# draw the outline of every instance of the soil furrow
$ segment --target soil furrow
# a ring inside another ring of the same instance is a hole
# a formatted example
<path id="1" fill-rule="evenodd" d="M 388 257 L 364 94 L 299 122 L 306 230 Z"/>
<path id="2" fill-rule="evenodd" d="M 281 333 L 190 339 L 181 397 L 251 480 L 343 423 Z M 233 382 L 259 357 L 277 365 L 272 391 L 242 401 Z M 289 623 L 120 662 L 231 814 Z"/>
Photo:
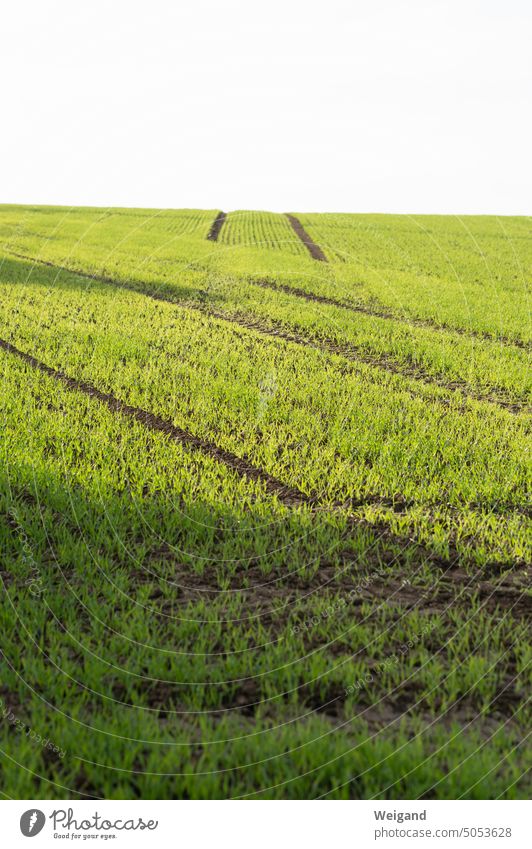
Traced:
<path id="1" fill-rule="evenodd" d="M 246 329 L 289 342 L 342 357 L 347 360 L 364 364 L 400 376 L 414 380 L 428 386 L 436 386 L 444 390 L 462 395 L 464 399 L 469 399 L 498 406 L 513 414 L 531 411 L 529 406 L 506 397 L 474 391 L 466 382 L 456 377 L 451 381 L 434 375 L 417 365 L 403 365 L 385 355 L 373 356 L 366 354 L 351 346 L 341 344 L 331 339 L 304 335 L 294 328 L 287 329 L 285 325 L 272 320 L 270 325 L 265 325 L 263 321 L 249 316 L 241 316 L 229 315 L 221 311 L 204 307 L 200 311 L 217 319 L 237 324 Z M 449 402 L 448 398 L 435 397 L 430 400 L 447 406 Z M 194 309 L 200 309 L 193 301 L 181 302 Z M 420 397 L 417 393 L 408 390 L 413 397 Z"/>
<path id="2" fill-rule="evenodd" d="M 327 258 L 321 248 L 306 231 L 298 218 L 291 214 L 286 213 L 286 216 L 296 234 L 306 247 L 313 259 L 324 262 L 328 262 Z"/>
<path id="3" fill-rule="evenodd" d="M 532 598 L 529 594 L 530 582 L 508 576 L 493 582 L 486 581 L 484 568 L 469 574 L 460 567 L 452 568 L 450 563 L 432 555 L 432 563 L 439 568 L 430 587 L 410 582 L 417 577 L 411 566 L 407 567 L 401 556 L 390 550 L 378 553 L 370 550 L 357 560 L 351 551 L 339 552 L 337 565 L 321 561 L 315 574 L 310 578 L 303 578 L 298 574 L 283 574 L 273 580 L 262 572 L 259 566 L 246 567 L 245 578 L 253 583 L 248 587 L 242 586 L 241 575 L 225 576 L 226 583 L 223 591 L 219 588 L 219 577 L 214 570 L 208 569 L 193 578 L 193 584 L 187 588 L 201 592 L 234 592 L 250 593 L 259 605 L 278 600 L 286 600 L 290 593 L 301 602 L 303 590 L 309 595 L 315 592 L 335 594 L 350 599 L 350 603 L 357 604 L 370 599 L 415 606 L 422 609 L 441 608 L 455 593 L 475 595 L 485 601 L 490 599 L 493 605 L 513 606 L 522 613 L 532 614 Z M 168 558 L 176 559 L 170 548 L 160 548 L 159 555 L 165 551 Z M 246 594 L 246 611 L 252 600 Z M 189 571 L 186 576 L 180 573 L 179 578 L 191 577 Z M 364 564 L 361 571 L 360 562 Z"/>
<path id="4" fill-rule="evenodd" d="M 0 339 L 0 348 L 16 356 L 34 368 L 63 383 L 68 389 L 80 392 L 96 399 L 107 406 L 113 412 L 117 412 L 141 422 L 146 427 L 164 434 L 180 443 L 199 450 L 237 472 L 239 476 L 264 483 L 267 493 L 274 494 L 284 503 L 289 506 L 305 505 L 313 505 L 316 500 L 297 489 L 289 486 L 247 461 L 220 447 L 176 426 L 171 422 L 141 408 L 131 406 L 109 393 L 102 392 L 90 384 L 73 378 L 62 371 L 52 368 L 31 355 L 20 350 L 7 341 Z"/>
<path id="5" fill-rule="evenodd" d="M 18 258 L 91 280 L 107 283 L 175 306 L 199 312 L 204 315 L 229 323 L 234 324 L 265 336 L 270 337 L 339 356 L 349 361 L 362 363 L 369 366 L 431 386 L 436 386 L 447 391 L 460 394 L 465 399 L 470 399 L 500 407 L 510 413 L 517 414 L 530 411 L 530 407 L 523 403 L 504 397 L 476 392 L 464 381 L 457 378 L 451 381 L 436 376 L 417 365 L 403 365 L 384 355 L 377 357 L 368 355 L 351 346 L 340 344 L 333 340 L 327 338 L 307 336 L 296 330 L 273 320 L 267 325 L 262 319 L 246 315 L 229 314 L 194 301 L 174 298 L 168 293 L 157 292 L 106 276 L 69 268 L 46 260 L 38 259 L 11 251 L 7 251 Z M 430 400 L 448 407 L 449 399 L 434 397 Z M 404 387 L 413 397 L 418 398 L 418 394 L 409 387 Z"/>
<path id="6" fill-rule="evenodd" d="M 366 497 L 344 501 L 333 502 L 329 505 L 320 505 L 319 495 L 307 495 L 299 489 L 284 483 L 259 467 L 255 466 L 246 458 L 240 457 L 214 443 L 197 436 L 150 412 L 130 405 L 111 394 L 103 392 L 91 384 L 72 377 L 60 370 L 47 365 L 33 356 L 19 349 L 11 343 L 0 338 L 0 348 L 16 356 L 34 368 L 61 382 L 70 390 L 77 391 L 94 398 L 104 404 L 113 412 L 117 412 L 137 420 L 150 429 L 164 434 L 184 445 L 201 451 L 236 472 L 241 477 L 263 483 L 267 492 L 276 496 L 284 504 L 290 507 L 303 505 L 324 510 L 352 509 L 368 505 L 392 506 L 397 512 L 407 508 L 408 502 L 399 496 L 390 497 L 371 494 Z"/>
<path id="7" fill-rule="evenodd" d="M 221 230 L 227 216 L 226 212 L 220 211 L 217 215 L 212 224 L 208 234 L 207 238 L 212 241 L 217 241 Z"/>
<path id="8" fill-rule="evenodd" d="M 214 443 L 197 436 L 150 412 L 130 405 L 111 394 L 103 392 L 89 383 L 77 380 L 62 371 L 49 366 L 31 355 L 22 351 L 9 342 L 0 338 L 0 348 L 16 356 L 36 369 L 61 382 L 69 389 L 80 392 L 96 399 L 103 403 L 113 412 L 117 412 L 137 420 L 150 429 L 161 432 L 184 445 L 200 450 L 205 454 L 237 472 L 239 476 L 264 483 L 267 493 L 276 495 L 281 502 L 287 506 L 295 506 L 304 505 L 323 510 L 355 509 L 359 507 L 374 505 L 393 508 L 395 512 L 402 512 L 413 504 L 400 496 L 391 497 L 371 494 L 363 498 L 332 502 L 328 505 L 320 505 L 320 497 L 314 494 L 308 495 L 297 488 L 284 483 L 245 458 L 238 456 Z"/>
<path id="9" fill-rule="evenodd" d="M 229 599 L 237 593 L 242 595 L 246 616 L 241 621 L 260 619 L 262 625 L 286 626 L 290 615 L 299 615 L 293 626 L 300 632 L 311 631 L 329 618 L 369 601 L 375 602 L 377 611 L 382 606 L 396 606 L 424 613 L 442 613 L 458 604 L 470 607 L 472 597 L 476 597 L 485 611 L 509 610 L 514 617 L 528 619 L 532 614 L 532 598 L 529 587 L 508 578 L 491 583 L 483 579 L 482 570 L 470 575 L 459 570 L 448 569 L 442 574 L 436 573 L 430 586 L 410 582 L 410 577 L 417 578 L 410 569 L 406 573 L 400 556 L 386 555 L 386 563 L 370 552 L 364 556 L 365 571 L 353 570 L 353 554 L 342 555 L 338 561 L 345 564 L 344 569 L 321 562 L 313 577 L 305 579 L 298 574 L 274 578 L 266 577 L 258 567 L 246 567 L 245 576 L 250 586 L 242 586 L 242 575 L 224 576 L 224 587 L 220 588 L 220 576 L 212 569 L 206 569 L 201 575 L 182 570 L 171 549 L 162 546 L 157 553 L 152 552 L 150 558 L 159 559 L 162 555 L 170 563 L 175 561 L 177 571 L 170 580 L 160 581 L 178 589 L 178 594 L 170 600 L 161 589 L 154 591 L 149 600 L 161 599 L 160 613 L 174 616 L 182 615 L 183 605 L 198 602 L 209 596 L 209 601 Z M 313 615 L 311 611 L 295 610 L 294 605 L 311 603 L 317 594 L 325 607 L 321 614 Z M 153 573 L 139 573 L 135 578 L 154 583 Z"/>
<path id="10" fill-rule="evenodd" d="M 335 683 L 325 686 L 311 682 L 300 682 L 291 690 L 280 691 L 274 695 L 264 693 L 260 681 L 253 677 L 242 679 L 235 685 L 222 691 L 216 708 L 204 706 L 199 712 L 209 717 L 209 721 L 216 721 L 229 715 L 252 720 L 260 712 L 261 718 L 269 717 L 273 719 L 290 708 L 289 697 L 297 690 L 300 713 L 295 714 L 294 721 L 301 721 L 312 713 L 337 722 L 343 721 L 342 726 L 356 719 L 362 719 L 369 725 L 386 727 L 407 716 L 416 707 L 416 716 L 421 715 L 429 725 L 443 722 L 444 718 L 455 726 L 457 722 L 468 723 L 477 718 L 482 701 L 481 695 L 472 687 L 467 691 L 458 694 L 450 704 L 438 699 L 431 707 L 434 696 L 428 701 L 427 697 L 433 693 L 431 686 L 418 679 L 415 671 L 408 670 L 409 674 L 404 682 L 382 688 L 379 694 L 362 679 L 350 688 Z M 198 711 L 190 708 L 174 683 L 160 680 L 144 684 L 141 696 L 131 691 L 123 679 L 106 679 L 106 687 L 118 702 L 126 706 L 144 704 L 161 715 L 195 715 Z M 517 717 L 521 705 L 526 704 L 526 699 L 515 687 L 517 676 L 505 675 L 491 701 L 492 709 L 490 718 L 493 723 L 497 716 L 507 719 Z M 380 661 L 371 660 L 358 652 L 366 676 L 371 676 L 370 683 L 381 675 L 387 660 L 391 668 L 402 661 L 389 656 Z M 356 692 L 356 702 L 346 709 L 345 699 Z"/>
<path id="11" fill-rule="evenodd" d="M 219 571 L 209 565 L 199 573 L 181 563 L 172 547 L 166 543 L 148 550 L 143 559 L 144 566 L 130 569 L 129 575 L 134 584 L 157 584 L 149 598 L 156 601 L 156 607 L 151 611 L 174 617 L 182 615 L 184 606 L 202 601 L 205 597 L 224 603 L 237 593 L 242 597 L 247 616 L 225 620 L 232 622 L 260 619 L 262 624 L 287 622 L 293 606 L 309 602 L 317 592 L 323 602 L 331 600 L 320 620 L 370 600 L 386 605 L 415 608 L 420 612 L 443 612 L 450 604 L 463 603 L 470 606 L 472 596 L 479 599 L 486 610 L 508 609 L 516 616 L 530 617 L 532 613 L 531 585 L 523 566 L 523 571 L 507 575 L 492 582 L 485 578 L 498 571 L 493 563 L 469 573 L 461 568 L 456 550 L 451 551 L 452 561 L 446 561 L 409 539 L 396 537 L 388 531 L 381 535 L 379 549 L 372 543 L 356 556 L 350 549 L 338 550 L 333 561 L 330 556 L 317 558 L 315 571 L 310 575 L 303 575 L 300 569 L 287 572 L 284 568 L 265 574 L 260 564 L 251 563 L 231 574 L 225 572 L 222 585 Z M 429 583 L 420 583 L 420 572 L 404 554 L 402 546 L 398 551 L 386 546 L 386 542 L 401 546 L 416 544 L 422 557 L 435 568 Z M 25 489 L 17 495 L 25 503 L 42 513 L 44 505 L 29 491 Z M 366 520 L 352 516 L 349 520 L 348 529 L 354 526 L 372 527 Z M 299 609 L 300 630 L 308 630 L 307 615 Z M 77 538 L 80 526 L 67 521 L 70 533 Z M 43 561 L 56 562 L 55 550 L 51 549 Z M 4 518 L 11 530 L 16 530 L 17 526 L 9 515 Z M 15 577 L 8 571 L 4 576 L 10 584 Z M 57 522 L 65 522 L 66 516 L 57 514 Z M 170 589 L 171 598 L 162 588 Z"/>
<path id="12" fill-rule="evenodd" d="M 351 303 L 327 296 L 311 293 L 303 289 L 265 279 L 257 279 L 249 278 L 248 282 L 259 287 L 299 297 L 308 301 L 322 304 L 382 319 L 393 321 L 407 325 L 423 327 L 445 333 L 460 335 L 479 340 L 495 342 L 504 346 L 530 350 L 532 346 L 523 340 L 502 335 L 492 335 L 487 332 L 438 323 L 434 320 L 412 316 L 400 315 L 369 305 Z"/>

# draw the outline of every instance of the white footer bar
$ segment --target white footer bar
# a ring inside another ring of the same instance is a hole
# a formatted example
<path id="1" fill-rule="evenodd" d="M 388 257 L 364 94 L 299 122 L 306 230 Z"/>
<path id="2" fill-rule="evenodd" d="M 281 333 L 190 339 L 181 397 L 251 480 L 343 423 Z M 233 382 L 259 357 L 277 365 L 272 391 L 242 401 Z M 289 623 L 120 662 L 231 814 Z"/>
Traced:
<path id="1" fill-rule="evenodd" d="M 224 847 L 254 849 L 326 849 L 331 847 L 360 849 L 366 847 L 470 847 L 509 847 L 521 849 L 532 847 L 531 803 L 519 801 L 429 801 L 425 802 L 319 801 L 75 801 L 9 801 L 0 802 L 2 844 L 7 848 L 12 846 L 87 845 L 124 847 L 151 846 L 161 849 L 168 847 Z"/>

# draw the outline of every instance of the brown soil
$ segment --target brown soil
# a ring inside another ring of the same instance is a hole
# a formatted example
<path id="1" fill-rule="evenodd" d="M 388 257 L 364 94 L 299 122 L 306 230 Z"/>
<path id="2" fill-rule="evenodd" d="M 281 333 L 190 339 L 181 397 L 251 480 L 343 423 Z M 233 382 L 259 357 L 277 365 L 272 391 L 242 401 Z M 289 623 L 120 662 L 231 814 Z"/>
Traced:
<path id="1" fill-rule="evenodd" d="M 279 322 L 271 321 L 271 325 L 267 325 L 260 319 L 249 316 L 234 316 L 215 309 L 201 308 L 202 312 L 215 318 L 237 324 L 242 327 L 269 336 L 336 355 L 353 362 L 359 362 L 401 376 L 414 380 L 429 386 L 436 386 L 450 392 L 456 392 L 466 398 L 499 406 L 511 413 L 516 414 L 530 411 L 529 406 L 502 396 L 473 390 L 466 382 L 458 378 L 451 380 L 438 377 L 417 365 L 401 364 L 386 355 L 373 356 L 364 353 L 354 347 L 322 337 L 314 337 L 305 335 L 293 328 L 288 329 Z M 433 397 L 431 401 L 448 406 L 450 398 Z M 181 303 L 194 309 L 200 309 L 189 301 Z M 415 397 L 420 397 L 414 392 L 409 392 Z"/>
<path id="2" fill-rule="evenodd" d="M 153 588 L 149 597 L 153 604 L 151 611 L 167 617 L 179 617 L 187 605 L 203 600 L 207 594 L 218 601 L 238 592 L 245 604 L 246 616 L 225 620 L 233 622 L 260 619 L 263 626 L 285 624 L 294 605 L 300 605 L 318 592 L 329 597 L 333 606 L 337 597 L 346 598 L 346 605 L 341 603 L 334 608 L 339 614 L 346 606 L 355 607 L 366 601 L 379 601 L 383 604 L 417 610 L 421 613 L 444 611 L 451 604 L 469 605 L 471 595 L 475 595 L 487 611 L 506 610 L 516 617 L 532 615 L 532 598 L 527 573 L 519 571 L 521 564 L 488 564 L 474 572 L 465 571 L 455 550 L 447 561 L 418 545 L 420 560 L 434 568 L 429 587 L 415 582 L 420 570 L 403 557 L 403 547 L 394 550 L 386 544 L 405 546 L 415 544 L 413 540 L 397 537 L 386 530 L 380 535 L 379 546 L 369 542 L 366 550 L 356 555 L 349 549 L 337 552 L 335 564 L 329 557 L 321 559 L 313 575 L 303 575 L 300 571 L 276 570 L 266 576 L 258 563 L 247 564 L 235 574 L 224 575 L 224 587 L 220 587 L 220 574 L 211 566 L 199 573 L 181 563 L 167 544 L 162 544 L 145 555 L 146 568 L 130 569 L 131 585 L 150 584 Z M 34 495 L 24 490 L 16 496 L 38 510 L 40 505 Z M 485 579 L 513 567 L 513 573 L 492 582 Z M 348 527 L 359 525 L 375 529 L 363 520 L 352 517 Z M 55 563 L 55 555 L 52 551 L 45 559 Z M 77 536 L 80 530 L 76 524 L 69 529 Z M 160 562 L 165 563 L 165 574 L 160 574 Z M 68 580 L 75 580 L 71 573 Z"/>
<path id="3" fill-rule="evenodd" d="M 486 611 L 493 612 L 498 610 L 511 612 L 512 616 L 528 618 L 532 615 L 532 597 L 529 593 L 529 584 L 523 584 L 508 576 L 492 583 L 484 579 L 483 569 L 469 575 L 461 569 L 453 569 L 451 563 L 430 563 L 438 568 L 429 587 L 410 582 L 415 575 L 411 566 L 405 571 L 401 555 L 390 552 L 369 552 L 363 557 L 364 571 L 356 567 L 356 561 L 351 551 L 339 555 L 340 566 L 322 562 L 313 577 L 303 577 L 298 573 L 266 576 L 258 566 L 248 567 L 242 572 L 225 579 L 224 588 L 220 589 L 219 576 L 214 569 L 206 569 L 200 576 L 178 563 L 170 549 L 162 547 L 148 559 L 165 558 L 177 566 L 171 581 L 162 577 L 164 583 L 177 588 L 176 598 L 171 599 L 158 587 L 150 597 L 156 603 L 153 609 L 167 615 L 182 615 L 183 605 L 200 601 L 206 594 L 219 600 L 234 593 L 240 593 L 245 604 L 246 620 L 260 618 L 262 624 L 280 625 L 292 611 L 293 606 L 313 597 L 319 592 L 321 600 L 330 596 L 332 606 L 337 595 L 347 601 L 334 608 L 337 614 L 350 607 L 355 607 L 367 601 L 378 602 L 385 606 L 396 606 L 425 613 L 443 612 L 451 605 L 470 605 L 472 595 L 476 596 Z M 137 580 L 154 582 L 157 578 L 151 573 L 142 571 L 132 576 Z"/>
<path id="4" fill-rule="evenodd" d="M 286 213 L 286 216 L 296 234 L 307 248 L 312 258 L 319 261 L 328 262 L 327 258 L 321 248 L 314 241 L 304 228 L 300 221 L 294 216 L 294 215 Z"/>
<path id="5" fill-rule="evenodd" d="M 429 386 L 437 386 L 447 391 L 461 394 L 464 398 L 497 405 L 513 414 L 531 411 L 528 405 L 491 393 L 478 392 L 470 388 L 466 382 L 457 378 L 451 381 L 433 375 L 418 365 L 403 365 L 384 355 L 372 356 L 364 353 L 352 346 L 338 343 L 331 339 L 308 336 L 294 329 L 272 320 L 268 325 L 263 320 L 252 316 L 229 314 L 196 302 L 172 297 L 168 294 L 141 289 L 131 284 L 102 275 L 98 275 L 76 270 L 47 261 L 9 251 L 13 256 L 61 271 L 93 280 L 106 283 L 144 295 L 153 299 L 198 312 L 213 318 L 237 325 L 260 334 L 339 356 L 353 362 L 357 362 L 417 381 Z M 434 397 L 430 400 L 448 407 L 450 399 Z M 414 397 L 420 397 L 409 386 L 406 390 Z"/>
<path id="6" fill-rule="evenodd" d="M 105 404 L 112 412 L 116 412 L 138 421 L 146 427 L 163 434 L 190 448 L 201 450 L 205 454 L 222 463 L 242 477 L 263 483 L 267 492 L 277 497 L 281 502 L 290 507 L 306 505 L 323 511 L 325 516 L 331 509 L 345 508 L 344 504 L 320 505 L 316 497 L 307 495 L 297 488 L 285 484 L 268 473 L 250 463 L 247 459 L 239 457 L 215 444 L 201 438 L 148 411 L 127 404 L 109 393 L 105 393 L 88 383 L 76 379 L 43 363 L 31 355 L 20 350 L 7 341 L 0 339 L 0 348 L 16 356 L 34 368 L 63 383 L 69 390 L 78 391 Z M 452 544 L 448 559 L 441 557 L 427 550 L 425 546 L 408 537 L 396 536 L 384 521 L 373 522 L 357 516 L 349 516 L 349 524 L 353 527 L 366 528 L 374 534 L 378 534 L 382 542 L 402 547 L 416 545 L 421 556 L 434 565 L 447 569 L 450 563 L 457 565 L 463 556 Z M 505 562 L 486 564 L 491 575 L 519 565 Z"/>
<path id="7" fill-rule="evenodd" d="M 208 240 L 217 241 L 221 230 L 227 216 L 226 212 L 220 211 L 217 215 L 212 224 L 207 236 Z"/>
<path id="8" fill-rule="evenodd" d="M 0 339 L 0 348 L 16 356 L 34 368 L 63 383 L 68 389 L 77 391 L 96 399 L 107 406 L 113 412 L 117 412 L 136 420 L 152 430 L 160 432 L 185 445 L 199 450 L 237 472 L 240 476 L 264 483 L 267 491 L 275 495 L 286 505 L 312 504 L 314 500 L 300 491 L 285 484 L 245 460 L 218 446 L 174 425 L 173 423 L 143 409 L 131 406 L 109 393 L 105 393 L 88 383 L 76 380 L 60 370 L 56 370 L 17 348 L 7 341 Z"/>
<path id="9" fill-rule="evenodd" d="M 432 688 L 416 680 L 415 673 L 411 673 L 407 680 L 387 693 L 384 687 L 381 695 L 375 697 L 363 688 L 359 692 L 354 713 L 345 709 L 345 689 L 334 685 L 327 689 L 311 683 L 302 683 L 295 686 L 300 707 L 296 710 L 287 703 L 288 691 L 264 698 L 259 681 L 255 678 L 247 678 L 235 683 L 233 687 L 217 694 L 217 706 L 198 711 L 213 721 L 218 721 L 228 715 L 254 719 L 260 708 L 262 719 L 270 718 L 272 722 L 279 721 L 279 708 L 284 722 L 287 709 L 295 721 L 301 721 L 312 713 L 329 718 L 336 723 L 347 725 L 354 719 L 362 719 L 371 726 L 382 727 L 392 724 L 414 711 L 417 719 L 421 717 L 429 724 L 445 720 L 465 725 L 478 717 L 478 697 L 474 688 L 460 696 L 442 712 L 443 704 L 430 711 L 426 701 L 426 692 Z M 162 718 L 166 714 L 181 714 L 192 719 L 196 711 L 188 709 L 179 696 L 179 687 L 163 680 L 142 685 L 143 695 L 142 704 L 157 712 Z M 523 698 L 515 689 L 515 678 L 506 676 L 490 704 L 490 720 L 498 716 L 505 719 L 518 718 Z M 134 702 L 123 681 L 117 680 L 109 683 L 113 698 L 125 705 L 139 704 L 138 696 Z M 210 688 L 220 688 L 214 681 Z"/>
<path id="10" fill-rule="evenodd" d="M 441 324 L 431 319 L 396 314 L 379 307 L 368 304 L 354 304 L 334 298 L 309 292 L 300 288 L 263 279 L 255 279 L 249 278 L 247 282 L 257 286 L 302 298 L 308 301 L 336 307 L 349 311 L 397 322 L 412 326 L 420 326 L 445 333 L 461 335 L 484 341 L 496 342 L 505 346 L 514 347 L 529 350 L 530 344 L 520 339 L 499 335 L 495 336 L 487 332 L 445 324 Z"/>

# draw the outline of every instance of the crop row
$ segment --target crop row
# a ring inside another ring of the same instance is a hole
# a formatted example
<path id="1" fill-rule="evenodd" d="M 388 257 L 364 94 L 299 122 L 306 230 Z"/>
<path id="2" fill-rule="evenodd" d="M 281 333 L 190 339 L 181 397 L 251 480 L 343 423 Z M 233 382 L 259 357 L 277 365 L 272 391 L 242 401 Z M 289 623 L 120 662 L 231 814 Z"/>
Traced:
<path id="1" fill-rule="evenodd" d="M 532 258 L 532 249 L 527 220 L 522 218 L 422 216 L 318 215 L 304 214 L 299 217 L 311 236 L 333 257 L 342 260 L 335 274 L 338 286 L 350 295 L 368 300 L 375 299 L 399 312 L 420 316 L 466 328 L 473 328 L 494 334 L 531 340 L 530 304 L 528 287 Z"/>
<path id="2" fill-rule="evenodd" d="M 280 214 L 266 212 L 236 211 L 228 214 L 219 238 L 220 242 L 226 245 L 258 248 L 264 250 L 273 250 L 295 255 L 306 256 L 306 249 L 295 234 L 286 217 Z"/>
<path id="3" fill-rule="evenodd" d="M 526 645 L 522 626 L 512 618 L 511 607 L 491 615 L 466 587 L 433 611 L 422 590 L 434 591 L 436 575 L 421 575 L 415 558 L 398 576 L 412 579 L 424 604 L 420 610 L 398 599 L 393 567 L 375 556 L 384 545 L 352 527 L 347 541 L 342 516 L 319 519 L 304 507 L 291 511 L 212 459 L 153 433 L 140 423 L 114 415 L 95 400 L 73 391 L 0 351 L 0 369 L 3 378 L 5 459 L 0 512 L 4 557 L 2 619 L 4 666 L 1 698 L 24 724 L 62 745 L 65 760 L 51 760 L 28 736 L 14 735 L 7 721 L 0 725 L 1 748 L 25 767 L 4 781 L 5 792 L 32 791 L 45 798 L 66 793 L 118 797 L 142 791 L 154 796 L 260 793 L 277 796 L 279 783 L 285 796 L 401 793 L 405 774 L 414 768 L 416 792 L 445 797 L 460 792 L 525 794 L 526 752 L 518 747 L 526 724 Z M 370 603 L 361 599 L 376 579 L 392 582 Z M 469 724 L 490 712 L 490 732 L 482 735 Z M 519 749 L 511 762 L 498 763 L 513 745 Z M 294 780 L 293 757 L 307 767 Z"/>
<path id="4" fill-rule="evenodd" d="M 413 326 L 406 322 L 391 320 L 364 310 L 354 311 L 340 303 L 322 302 L 301 296 L 297 288 L 293 294 L 290 285 L 281 287 L 266 281 L 238 281 L 225 277 L 204 278 L 196 274 L 180 275 L 180 285 L 131 280 L 125 268 L 116 268 L 110 281 L 172 300 L 183 299 L 220 314 L 220 303 L 228 316 L 246 316 L 266 333 L 277 333 L 281 327 L 303 344 L 344 352 L 347 358 L 360 361 L 428 383 L 457 390 L 463 394 L 507 407 L 525 408 L 530 395 L 530 376 L 527 351 L 508 345 L 502 346 L 493 340 L 469 338 L 460 333 L 440 332 L 434 328 Z M 3 261 L 4 275 L 21 281 L 32 276 L 35 262 L 9 256 Z M 64 273 L 65 267 L 52 265 L 57 275 Z M 90 277 L 94 273 L 86 269 L 82 273 Z"/>
<path id="5" fill-rule="evenodd" d="M 347 224 L 336 227 L 337 216 L 299 216 L 318 244 L 328 246 L 322 228 L 345 233 L 357 243 L 357 253 L 346 263 L 335 264 L 315 263 L 292 231 L 285 217 L 264 213 L 231 213 L 219 234 L 222 238 L 243 227 L 276 231 L 273 238 L 249 234 L 231 238 L 231 251 L 224 244 L 216 245 L 205 238 L 215 213 L 199 213 L 203 225 L 193 233 L 169 234 L 164 222 L 173 220 L 170 213 L 136 216 L 109 211 L 98 224 L 98 214 L 68 210 L 46 214 L 22 208 L 0 214 L 0 235 L 6 246 L 62 264 L 77 265 L 97 273 L 127 274 L 128 278 L 181 284 L 181 278 L 194 278 L 199 286 L 221 275 L 234 275 L 240 280 L 261 275 L 304 290 L 372 308 L 377 312 L 394 312 L 398 317 L 420 319 L 474 333 L 530 341 L 530 315 L 526 283 L 531 258 L 521 219 L 468 219 L 466 225 L 435 219 L 435 233 L 427 232 L 427 224 L 399 216 L 343 216 Z M 192 213 L 172 213 L 178 218 L 195 220 Z"/>
<path id="6" fill-rule="evenodd" d="M 0 336 L 77 379 L 88 381 L 133 405 L 147 409 L 253 463 L 275 477 L 309 494 L 317 494 L 324 504 L 352 500 L 372 501 L 374 497 L 393 499 L 397 494 L 418 508 L 385 519 L 407 533 L 411 522 L 419 523 L 421 536 L 428 533 L 445 545 L 454 534 L 468 547 L 468 537 L 482 551 L 479 541 L 485 538 L 487 550 L 510 552 L 520 560 L 524 554 L 525 529 L 518 509 L 526 502 L 527 466 L 524 454 L 527 438 L 527 421 L 487 405 L 470 403 L 465 411 L 440 390 L 421 385 L 412 393 L 409 380 L 363 364 L 347 363 L 341 358 L 277 341 L 197 312 L 71 276 L 58 279 L 49 270 L 39 269 L 26 284 L 8 283 L 1 288 Z M 422 510 L 444 509 L 447 504 L 454 513 L 440 524 Z M 440 404 L 441 397 L 448 397 L 446 406 Z"/>

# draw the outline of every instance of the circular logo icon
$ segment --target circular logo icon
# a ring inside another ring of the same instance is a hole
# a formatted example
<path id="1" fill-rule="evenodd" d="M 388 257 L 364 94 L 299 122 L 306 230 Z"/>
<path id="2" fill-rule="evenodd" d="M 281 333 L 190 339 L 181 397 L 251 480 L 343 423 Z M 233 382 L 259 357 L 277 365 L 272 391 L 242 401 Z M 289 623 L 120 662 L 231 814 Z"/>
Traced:
<path id="1" fill-rule="evenodd" d="M 20 819 L 20 828 L 23 835 L 27 837 L 32 837 L 38 834 L 44 826 L 46 819 L 45 815 L 41 810 L 35 809 L 30 809 L 23 813 Z"/>

